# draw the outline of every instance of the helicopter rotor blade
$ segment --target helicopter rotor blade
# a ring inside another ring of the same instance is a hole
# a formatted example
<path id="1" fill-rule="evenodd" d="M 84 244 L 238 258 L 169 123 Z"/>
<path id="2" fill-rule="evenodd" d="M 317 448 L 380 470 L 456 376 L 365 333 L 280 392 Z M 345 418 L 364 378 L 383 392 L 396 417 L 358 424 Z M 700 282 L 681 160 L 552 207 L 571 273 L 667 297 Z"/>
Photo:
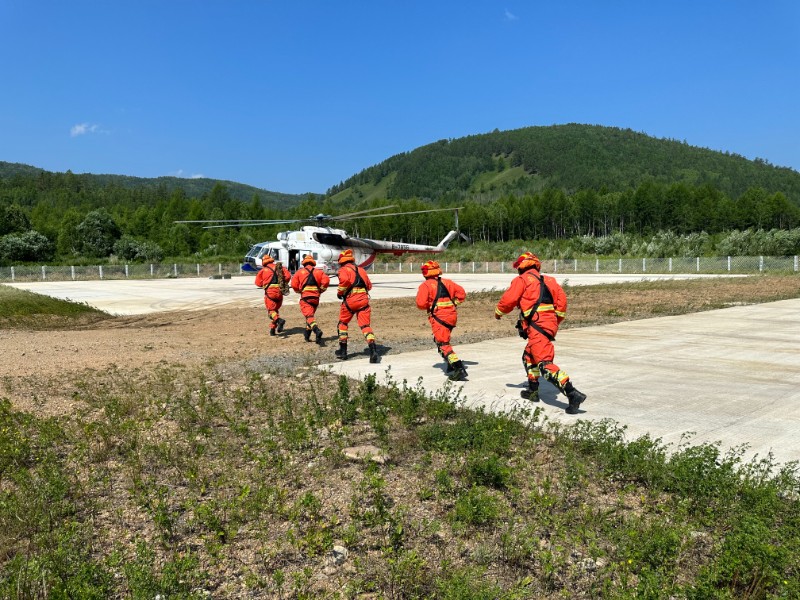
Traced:
<path id="1" fill-rule="evenodd" d="M 451 208 L 427 209 L 423 210 L 402 212 L 382 214 L 378 215 L 369 215 L 354 217 L 354 219 L 372 218 L 379 217 L 398 216 L 418 214 L 435 212 L 450 211 L 454 210 L 456 211 L 461 209 L 464 207 L 453 207 Z"/>
<path id="2" fill-rule="evenodd" d="M 240 227 L 250 227 L 267 226 L 279 224 L 288 224 L 297 223 L 299 220 L 287 220 L 285 221 L 252 222 L 241 222 L 218 225 L 208 225 L 203 227 L 203 229 L 219 228 Z"/>
<path id="3" fill-rule="evenodd" d="M 286 219 L 264 220 L 221 219 L 219 220 L 188 220 L 174 221 L 174 223 L 193 224 L 215 224 L 203 228 L 218 227 L 231 227 L 254 226 L 265 226 L 277 224 L 289 224 L 304 221 L 304 219 Z"/>
<path id="4" fill-rule="evenodd" d="M 377 211 L 382 210 L 386 210 L 397 207 L 394 205 L 388 205 L 388 206 L 376 208 L 368 209 L 351 213 L 340 215 L 331 216 L 328 220 L 343 220 L 352 218 L 363 214 Z M 369 215 L 372 216 L 384 216 L 382 215 Z M 356 217 L 359 218 L 368 218 L 366 217 Z"/>

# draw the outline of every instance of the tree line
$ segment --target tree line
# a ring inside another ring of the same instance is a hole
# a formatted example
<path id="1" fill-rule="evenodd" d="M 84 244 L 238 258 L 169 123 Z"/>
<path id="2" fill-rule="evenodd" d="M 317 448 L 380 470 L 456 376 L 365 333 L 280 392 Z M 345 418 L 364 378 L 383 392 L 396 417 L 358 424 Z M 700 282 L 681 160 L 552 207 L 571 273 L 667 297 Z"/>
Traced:
<path id="1" fill-rule="evenodd" d="M 175 223 L 182 220 L 228 219 L 304 219 L 319 213 L 339 213 L 393 205 L 390 213 L 452 207 L 454 211 L 358 220 L 342 225 L 351 235 L 416 243 L 437 244 L 455 224 L 455 210 L 458 206 L 459 229 L 473 240 L 489 243 L 525 240 L 611 239 L 615 236 L 651 237 L 663 232 L 683 235 L 704 233 L 711 236 L 728 231 L 790 231 L 800 226 L 800 209 L 780 192 L 771 193 L 753 186 L 734 198 L 712 184 L 664 183 L 649 179 L 625 191 L 582 189 L 569 193 L 559 188 L 548 188 L 535 193 L 503 195 L 490 204 L 469 198 L 459 203 L 416 199 L 396 201 L 380 200 L 352 204 L 345 208 L 328 197 L 310 195 L 294 206 L 279 208 L 265 205 L 256 194 L 248 203 L 232 197 L 224 184 L 218 184 L 207 194 L 191 198 L 181 189 L 128 189 L 113 185 L 81 186 L 68 176 L 38 187 L 35 178 L 0 179 L 0 263 L 7 264 L 22 262 L 68 262 L 78 264 L 112 258 L 128 261 L 158 262 L 166 258 L 199 260 L 238 259 L 256 242 L 275 239 L 277 231 L 295 227 L 288 225 L 215 229 L 203 229 L 200 225 Z M 582 242 L 580 247 L 591 253 L 592 245 Z M 601 254 L 606 245 L 598 244 L 593 251 Z M 800 253 L 800 248 L 789 247 L 787 253 Z"/>

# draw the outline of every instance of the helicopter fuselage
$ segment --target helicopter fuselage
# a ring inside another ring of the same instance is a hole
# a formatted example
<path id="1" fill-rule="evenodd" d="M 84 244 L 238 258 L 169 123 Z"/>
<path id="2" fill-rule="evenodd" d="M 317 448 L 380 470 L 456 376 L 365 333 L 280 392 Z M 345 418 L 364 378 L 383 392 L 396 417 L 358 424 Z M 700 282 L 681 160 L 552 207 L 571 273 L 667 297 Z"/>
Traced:
<path id="1" fill-rule="evenodd" d="M 435 253 L 443 251 L 452 240 L 459 235 L 456 231 L 449 232 L 439 245 L 435 246 L 351 237 L 344 230 L 327 227 L 313 226 L 304 226 L 299 230 L 279 232 L 277 241 L 256 243 L 246 255 L 241 269 L 248 271 L 257 271 L 262 265 L 262 258 L 267 254 L 293 272 L 299 268 L 304 257 L 310 254 L 316 262 L 318 267 L 328 274 L 335 275 L 339 267 L 337 260 L 341 252 L 348 248 L 353 251 L 356 264 L 367 268 L 375 259 L 377 253 L 389 253 L 397 255 L 408 253 Z"/>

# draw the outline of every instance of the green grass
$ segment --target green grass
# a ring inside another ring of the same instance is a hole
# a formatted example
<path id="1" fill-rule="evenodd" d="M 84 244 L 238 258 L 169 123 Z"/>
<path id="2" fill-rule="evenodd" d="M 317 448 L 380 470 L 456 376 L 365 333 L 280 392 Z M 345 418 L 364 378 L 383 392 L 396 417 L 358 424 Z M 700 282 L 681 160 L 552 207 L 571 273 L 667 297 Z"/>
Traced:
<path id="1" fill-rule="evenodd" d="M 60 383 L 72 392 L 73 410 L 59 417 L 41 418 L 14 410 L 8 401 L 0 401 L 0 597 L 177 598 L 228 597 L 320 598 L 503 598 L 800 598 L 800 480 L 795 465 L 780 466 L 768 459 L 746 463 L 740 450 L 723 454 L 715 445 L 668 447 L 647 436 L 626 441 L 624 429 L 610 421 L 559 426 L 542 420 L 540 411 L 501 415 L 466 409 L 447 389 L 434 397 L 406 382 L 378 386 L 373 377 L 357 382 L 312 370 L 300 377 L 213 369 L 194 372 L 165 367 L 148 373 L 122 373 Z M 342 449 L 368 443 L 378 446 L 391 458 L 386 464 L 345 460 Z M 346 548 L 346 558 L 335 559 L 338 545 Z"/>
<path id="2" fill-rule="evenodd" d="M 53 318 L 67 320 L 85 316 L 99 317 L 108 315 L 84 303 L 66 301 L 0 284 L 0 326 L 34 326 L 52 322 Z"/>

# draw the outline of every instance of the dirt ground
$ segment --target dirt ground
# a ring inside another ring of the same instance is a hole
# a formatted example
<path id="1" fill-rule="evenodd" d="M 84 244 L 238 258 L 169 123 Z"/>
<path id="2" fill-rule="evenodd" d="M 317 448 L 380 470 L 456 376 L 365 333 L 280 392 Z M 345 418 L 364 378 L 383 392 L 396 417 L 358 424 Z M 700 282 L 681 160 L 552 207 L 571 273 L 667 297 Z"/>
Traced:
<path id="1" fill-rule="evenodd" d="M 0 321 L 0 346 L 3 352 L 0 367 L 0 393 L 20 409 L 53 414 L 70 409 L 69 390 L 60 389 L 57 383 L 63 373 L 83 374 L 115 368 L 145 370 L 161 365 L 195 366 L 228 364 L 272 371 L 334 361 L 338 304 L 323 303 L 316 316 L 326 336 L 321 346 L 303 341 L 304 322 L 297 306 L 288 306 L 280 313 L 288 321 L 284 333 L 276 337 L 268 336 L 266 311 L 262 307 L 238 306 L 216 310 L 168 312 L 130 317 L 87 318 L 51 323 L 49 329 L 7 328 Z M 719 308 L 735 304 L 767 301 L 800 296 L 800 276 L 765 276 L 761 277 L 635 283 L 567 288 L 570 305 L 564 327 L 576 327 Z M 373 325 L 381 353 L 397 353 L 428 348 L 436 352 L 425 313 L 417 309 L 411 299 L 373 300 Z M 496 321 L 492 314 L 500 292 L 473 293 L 459 309 L 459 322 L 453 336 L 454 345 L 516 335 L 513 317 Z M 367 351 L 357 326 L 351 323 L 350 354 Z"/>

